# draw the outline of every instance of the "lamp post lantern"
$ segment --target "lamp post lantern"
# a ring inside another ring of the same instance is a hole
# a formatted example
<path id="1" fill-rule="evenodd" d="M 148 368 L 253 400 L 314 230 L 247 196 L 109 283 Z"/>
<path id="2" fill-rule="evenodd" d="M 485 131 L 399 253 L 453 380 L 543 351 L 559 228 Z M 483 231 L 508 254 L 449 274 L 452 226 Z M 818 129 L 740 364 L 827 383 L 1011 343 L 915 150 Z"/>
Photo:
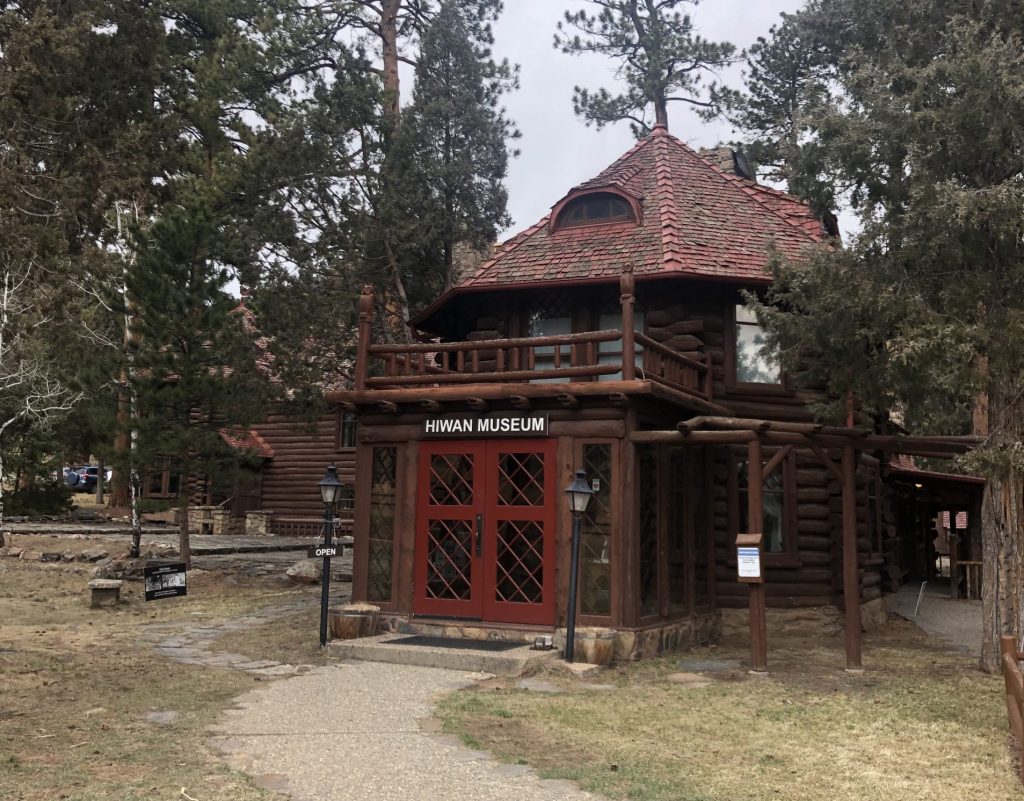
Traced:
<path id="1" fill-rule="evenodd" d="M 574 479 L 565 489 L 570 509 L 573 514 L 568 617 L 565 651 L 565 661 L 572 663 L 574 659 L 575 629 L 581 530 L 581 518 L 590 501 L 593 491 L 586 479 L 586 472 L 582 468 L 576 470 Z"/>
<path id="2" fill-rule="evenodd" d="M 333 529 L 333 508 L 340 498 L 342 485 L 338 478 L 336 465 L 331 464 L 327 469 L 324 477 L 318 483 L 325 510 L 324 515 L 324 533 L 321 608 L 320 625 L 320 647 L 326 646 L 327 636 L 330 574 L 330 560 L 333 553 L 332 541 Z"/>

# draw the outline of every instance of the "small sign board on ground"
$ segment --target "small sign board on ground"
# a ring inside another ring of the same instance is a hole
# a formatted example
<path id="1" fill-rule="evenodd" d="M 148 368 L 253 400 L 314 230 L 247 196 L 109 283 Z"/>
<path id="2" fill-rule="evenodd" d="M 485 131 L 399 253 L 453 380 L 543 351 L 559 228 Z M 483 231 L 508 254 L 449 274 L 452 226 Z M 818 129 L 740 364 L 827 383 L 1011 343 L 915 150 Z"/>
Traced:
<path id="1" fill-rule="evenodd" d="M 172 597 L 187 596 L 186 566 L 184 562 L 164 563 L 150 564 L 144 567 L 145 595 L 146 601 Z"/>

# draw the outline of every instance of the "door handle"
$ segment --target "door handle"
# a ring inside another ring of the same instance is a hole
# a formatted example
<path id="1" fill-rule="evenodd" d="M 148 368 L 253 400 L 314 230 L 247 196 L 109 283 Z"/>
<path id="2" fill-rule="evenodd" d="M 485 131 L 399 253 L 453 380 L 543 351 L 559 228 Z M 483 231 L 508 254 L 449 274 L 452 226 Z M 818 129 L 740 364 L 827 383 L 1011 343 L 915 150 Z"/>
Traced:
<path id="1" fill-rule="evenodd" d="M 476 514 L 476 556 L 481 558 L 482 554 L 483 514 Z"/>

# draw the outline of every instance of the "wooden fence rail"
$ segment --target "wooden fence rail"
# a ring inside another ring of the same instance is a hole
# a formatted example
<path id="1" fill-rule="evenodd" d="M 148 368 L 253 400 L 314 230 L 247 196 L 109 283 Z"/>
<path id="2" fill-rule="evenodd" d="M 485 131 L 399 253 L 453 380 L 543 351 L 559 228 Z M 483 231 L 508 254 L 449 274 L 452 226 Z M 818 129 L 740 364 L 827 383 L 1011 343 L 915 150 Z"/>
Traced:
<path id="1" fill-rule="evenodd" d="M 1006 700 L 1010 730 L 1016 741 L 1017 754 L 1020 765 L 1024 766 L 1024 674 L 1021 670 L 1020 663 L 1024 654 L 1018 653 L 1016 637 L 1004 635 L 1001 639 L 1002 665 L 1006 694 Z"/>

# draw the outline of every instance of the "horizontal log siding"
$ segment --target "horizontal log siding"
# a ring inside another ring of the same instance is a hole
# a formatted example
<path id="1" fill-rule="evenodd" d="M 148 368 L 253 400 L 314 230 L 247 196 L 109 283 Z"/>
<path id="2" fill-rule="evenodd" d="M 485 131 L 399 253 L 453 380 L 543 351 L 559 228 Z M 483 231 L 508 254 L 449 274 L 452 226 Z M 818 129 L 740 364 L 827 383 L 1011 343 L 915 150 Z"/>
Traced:
<path id="1" fill-rule="evenodd" d="M 786 500 L 797 504 L 795 518 L 798 564 L 791 566 L 772 566 L 766 559 L 765 586 L 768 605 L 774 607 L 798 607 L 842 604 L 842 546 L 841 485 L 811 451 L 797 451 L 796 455 L 796 498 Z M 736 581 L 734 542 L 736 521 L 729 520 L 729 488 L 728 449 L 718 447 L 716 451 L 714 481 L 714 531 L 716 550 L 716 581 L 718 602 L 721 607 L 745 607 L 748 602 L 747 586 Z M 882 566 L 873 548 L 868 519 L 867 483 L 871 474 L 868 464 L 862 464 L 857 475 L 858 556 L 863 601 L 880 597 L 882 589 Z M 766 462 L 776 450 L 765 448 Z M 838 462 L 841 454 L 832 451 L 831 456 Z M 744 458 L 737 450 L 732 458 Z"/>
<path id="2" fill-rule="evenodd" d="M 345 484 L 353 484 L 355 476 L 355 448 L 337 450 L 337 413 L 331 413 L 318 420 L 314 430 L 295 422 L 294 418 L 272 415 L 256 429 L 274 451 L 275 457 L 265 463 L 262 482 L 262 509 L 273 512 L 275 516 L 289 518 L 319 518 L 324 514 L 317 484 L 323 477 L 326 467 L 333 462 L 337 465 L 339 477 Z"/>

